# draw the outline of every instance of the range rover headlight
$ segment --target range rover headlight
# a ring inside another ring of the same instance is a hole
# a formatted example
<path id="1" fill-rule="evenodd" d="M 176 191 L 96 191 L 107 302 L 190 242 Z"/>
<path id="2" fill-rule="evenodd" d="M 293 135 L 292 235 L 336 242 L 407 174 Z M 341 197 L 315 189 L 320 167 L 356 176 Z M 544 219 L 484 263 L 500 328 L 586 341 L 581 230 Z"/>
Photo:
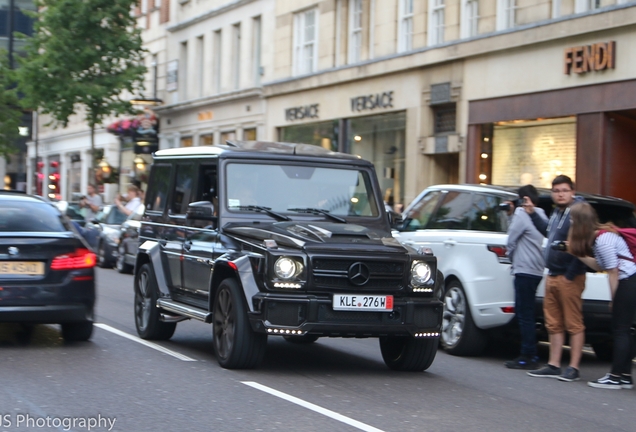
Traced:
<path id="1" fill-rule="evenodd" d="M 274 267 L 274 271 L 276 276 L 282 280 L 291 280 L 302 272 L 303 268 L 303 264 L 291 258 L 287 257 L 279 257 L 276 261 Z"/>
<path id="2" fill-rule="evenodd" d="M 420 261 L 413 261 L 411 268 L 411 285 L 415 287 L 420 287 L 429 284 L 431 277 L 432 272 L 430 266 L 424 262 Z"/>

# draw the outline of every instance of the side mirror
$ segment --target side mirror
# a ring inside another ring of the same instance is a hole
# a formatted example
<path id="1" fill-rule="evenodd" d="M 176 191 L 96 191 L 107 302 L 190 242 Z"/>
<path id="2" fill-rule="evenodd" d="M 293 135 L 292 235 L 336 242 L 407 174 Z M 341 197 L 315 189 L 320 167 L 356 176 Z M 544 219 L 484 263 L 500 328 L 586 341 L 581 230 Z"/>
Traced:
<path id="1" fill-rule="evenodd" d="M 186 213 L 186 218 L 190 220 L 205 220 L 212 221 L 217 220 L 217 216 L 214 215 L 215 208 L 213 204 L 209 201 L 198 201 L 189 204 Z"/>
<path id="2" fill-rule="evenodd" d="M 401 229 L 404 223 L 404 221 L 402 217 L 399 213 L 392 211 L 388 211 L 387 214 L 391 228 L 396 229 Z"/>

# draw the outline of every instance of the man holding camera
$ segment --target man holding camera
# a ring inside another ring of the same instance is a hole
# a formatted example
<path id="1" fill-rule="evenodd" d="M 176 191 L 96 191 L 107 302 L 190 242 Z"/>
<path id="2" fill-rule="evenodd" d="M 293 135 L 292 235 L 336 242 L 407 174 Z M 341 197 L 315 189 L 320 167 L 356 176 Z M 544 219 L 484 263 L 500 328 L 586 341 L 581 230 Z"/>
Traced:
<path id="1" fill-rule="evenodd" d="M 79 203 L 80 207 L 84 209 L 84 217 L 86 221 L 91 221 L 99 210 L 99 208 L 104 204 L 100 195 L 96 193 L 96 187 L 92 184 L 88 184 L 87 189 L 88 195 L 82 198 Z"/>
<path id="2" fill-rule="evenodd" d="M 545 293 L 543 308 L 546 328 L 549 334 L 550 352 L 548 364 L 542 368 L 528 372 L 529 376 L 538 377 L 554 378 L 568 382 L 580 379 L 579 368 L 584 340 L 584 330 L 581 295 L 585 287 L 586 266 L 574 256 L 556 247 L 551 247 L 552 243 L 558 245 L 567 240 L 570 223 L 570 206 L 577 201 L 582 201 L 581 197 L 575 197 L 574 184 L 568 176 L 558 175 L 552 182 L 552 199 L 556 207 L 547 223 L 537 213 L 533 204 L 524 205 L 538 231 L 547 236 L 548 244 L 544 255 L 548 273 L 545 283 Z M 561 358 L 565 337 L 565 331 L 569 332 L 570 348 L 570 364 L 561 374 Z"/>
<path id="3" fill-rule="evenodd" d="M 515 312 L 519 327 L 521 339 L 521 348 L 520 356 L 513 360 L 504 362 L 505 367 L 513 369 L 535 369 L 537 365 L 537 356 L 535 320 L 535 298 L 537 288 L 543 276 L 545 265 L 542 247 L 544 236 L 534 225 L 529 213 L 523 209 L 527 206 L 533 206 L 534 214 L 546 224 L 548 220 L 543 209 L 536 207 L 540 198 L 535 187 L 531 185 L 525 185 L 518 189 L 519 198 L 515 204 L 514 213 L 508 229 L 507 253 L 512 262 L 511 270 L 514 276 L 515 302 Z"/>

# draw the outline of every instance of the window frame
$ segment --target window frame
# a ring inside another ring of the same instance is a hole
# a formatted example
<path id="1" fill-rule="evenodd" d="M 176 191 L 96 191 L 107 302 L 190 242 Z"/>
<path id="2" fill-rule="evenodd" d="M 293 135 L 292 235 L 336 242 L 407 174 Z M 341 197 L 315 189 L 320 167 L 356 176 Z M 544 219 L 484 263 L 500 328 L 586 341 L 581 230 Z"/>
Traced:
<path id="1" fill-rule="evenodd" d="M 292 75 L 295 76 L 310 74 L 317 71 L 318 59 L 319 21 L 319 9 L 316 7 L 299 12 L 294 15 L 293 36 L 292 71 Z M 307 18 L 311 13 L 314 17 L 313 28 L 313 38 L 310 40 L 305 39 L 307 35 Z M 311 52 L 311 59 L 307 55 L 307 47 Z"/>
<path id="2" fill-rule="evenodd" d="M 362 43 L 363 15 L 363 0 L 349 0 L 349 18 L 348 57 L 348 64 L 355 63 L 361 61 Z"/>
<path id="3" fill-rule="evenodd" d="M 460 27 L 461 38 L 470 38 L 478 35 L 479 18 L 479 0 L 462 0 L 461 8 Z"/>
<path id="4" fill-rule="evenodd" d="M 414 4 L 413 0 L 399 0 L 398 21 L 398 53 L 405 52 L 412 50 Z"/>
<path id="5" fill-rule="evenodd" d="M 429 6 L 429 20 L 428 43 L 429 46 L 444 43 L 445 17 L 445 0 L 429 0 L 428 4 Z"/>

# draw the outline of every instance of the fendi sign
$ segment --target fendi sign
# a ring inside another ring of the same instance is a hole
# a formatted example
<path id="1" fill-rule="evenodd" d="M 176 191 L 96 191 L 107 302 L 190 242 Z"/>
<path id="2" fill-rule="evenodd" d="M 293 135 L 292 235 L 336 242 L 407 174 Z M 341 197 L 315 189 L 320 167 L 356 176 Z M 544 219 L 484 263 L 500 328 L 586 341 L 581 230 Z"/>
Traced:
<path id="1" fill-rule="evenodd" d="M 573 73 L 578 74 L 615 68 L 615 41 L 611 41 L 606 43 L 602 42 L 591 45 L 566 48 L 564 52 L 564 73 L 569 74 Z"/>

